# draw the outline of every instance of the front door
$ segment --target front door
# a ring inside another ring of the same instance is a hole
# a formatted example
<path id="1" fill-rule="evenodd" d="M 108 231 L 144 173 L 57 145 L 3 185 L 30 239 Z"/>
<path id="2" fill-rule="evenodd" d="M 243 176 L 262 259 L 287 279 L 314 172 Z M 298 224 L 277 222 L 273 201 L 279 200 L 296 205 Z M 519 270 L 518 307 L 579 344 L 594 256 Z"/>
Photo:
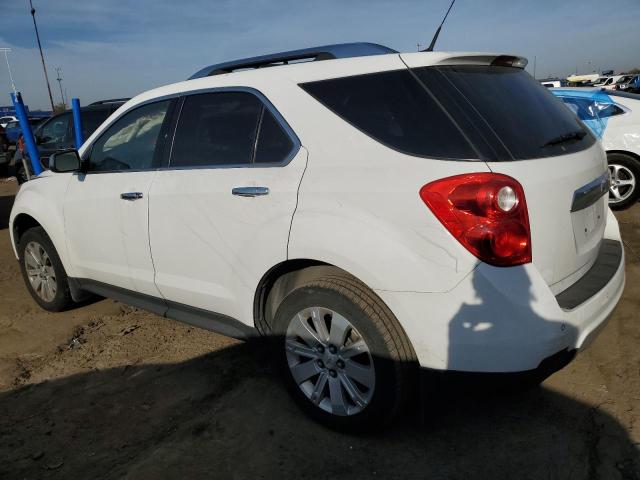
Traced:
<path id="1" fill-rule="evenodd" d="M 149 249 L 148 222 L 149 191 L 157 168 L 161 161 L 163 140 L 168 117 L 167 112 L 171 101 L 165 100 L 135 108 L 121 117 L 104 132 L 94 143 L 87 159 L 86 173 L 76 174 L 70 181 L 64 204 L 65 225 L 68 251 L 76 271 L 76 276 L 151 295 L 160 296 L 154 284 L 153 266 Z"/>
<path id="2" fill-rule="evenodd" d="M 286 259 L 289 230 L 297 199 L 297 192 L 307 160 L 306 152 L 281 117 L 267 101 L 251 92 L 228 92 L 194 94 L 186 97 L 177 126 L 169 169 L 158 172 L 150 192 L 150 242 L 156 273 L 156 285 L 167 300 L 226 315 L 248 323 L 252 320 L 253 297 L 258 282 L 268 269 Z"/>

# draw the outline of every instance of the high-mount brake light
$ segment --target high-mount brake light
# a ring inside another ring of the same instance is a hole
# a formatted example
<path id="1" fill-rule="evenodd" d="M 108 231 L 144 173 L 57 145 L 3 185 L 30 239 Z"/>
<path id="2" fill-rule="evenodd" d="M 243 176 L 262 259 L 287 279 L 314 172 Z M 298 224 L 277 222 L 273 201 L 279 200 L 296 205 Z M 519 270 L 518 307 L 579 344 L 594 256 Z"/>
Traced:
<path id="1" fill-rule="evenodd" d="M 503 55 L 497 57 L 492 61 L 491 66 L 500 66 L 518 68 L 523 69 L 527 66 L 528 62 L 527 58 L 522 57 Z"/>
<path id="2" fill-rule="evenodd" d="M 474 173 L 454 176 L 435 181 L 423 186 L 419 193 L 422 200 L 455 238 L 474 255 L 484 262 L 497 266 L 511 266 L 530 263 L 532 259 L 530 228 L 525 197 L 522 186 L 513 178 L 505 175 L 493 173 Z"/>

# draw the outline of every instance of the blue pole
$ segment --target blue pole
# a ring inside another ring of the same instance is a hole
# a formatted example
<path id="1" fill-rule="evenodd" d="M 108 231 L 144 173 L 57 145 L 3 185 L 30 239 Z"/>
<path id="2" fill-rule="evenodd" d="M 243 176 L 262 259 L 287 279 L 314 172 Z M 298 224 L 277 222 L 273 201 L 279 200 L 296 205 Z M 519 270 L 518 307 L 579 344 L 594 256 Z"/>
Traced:
<path id="1" fill-rule="evenodd" d="M 34 174 L 39 175 L 43 170 L 40 160 L 39 154 L 28 119 L 28 118 L 21 95 L 18 91 L 18 93 L 11 93 L 11 97 L 15 110 L 23 135 L 24 140 L 30 159 Z"/>
<path id="2" fill-rule="evenodd" d="M 72 98 L 72 105 L 75 135 L 76 149 L 80 149 L 80 148 L 84 142 L 82 130 L 82 123 L 80 111 L 80 104 L 78 98 Z"/>

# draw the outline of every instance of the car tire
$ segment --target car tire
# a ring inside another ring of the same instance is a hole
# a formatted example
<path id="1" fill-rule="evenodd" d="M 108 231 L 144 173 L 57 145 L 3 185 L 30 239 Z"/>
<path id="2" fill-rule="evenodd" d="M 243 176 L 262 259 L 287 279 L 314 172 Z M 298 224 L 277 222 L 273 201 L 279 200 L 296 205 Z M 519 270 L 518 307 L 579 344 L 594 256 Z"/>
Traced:
<path id="1" fill-rule="evenodd" d="M 407 403 L 415 384 L 415 354 L 406 334 L 393 314 L 375 293 L 358 280 L 342 271 L 321 267 L 310 274 L 299 277 L 278 306 L 273 319 L 274 347 L 281 366 L 285 383 L 299 406 L 313 418 L 328 427 L 344 431 L 360 431 L 381 428 L 396 416 Z"/>
<path id="2" fill-rule="evenodd" d="M 20 239 L 18 248 L 20 268 L 28 290 L 32 297 L 43 309 L 53 312 L 63 311 L 73 304 L 66 273 L 55 248 L 49 237 L 42 227 L 35 227 L 26 231 Z"/>
<path id="3" fill-rule="evenodd" d="M 611 186 L 609 192 L 609 205 L 612 210 L 622 210 L 631 206 L 637 202 L 640 195 L 640 189 L 638 183 L 640 180 L 640 161 L 631 156 L 621 153 L 608 153 L 607 156 L 611 181 Z"/>

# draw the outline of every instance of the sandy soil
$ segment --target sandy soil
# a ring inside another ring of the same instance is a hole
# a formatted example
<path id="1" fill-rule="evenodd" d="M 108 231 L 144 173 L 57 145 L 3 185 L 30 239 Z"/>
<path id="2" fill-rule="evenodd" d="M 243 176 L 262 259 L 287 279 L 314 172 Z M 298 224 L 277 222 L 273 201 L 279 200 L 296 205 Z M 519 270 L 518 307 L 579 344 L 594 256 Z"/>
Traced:
<path id="1" fill-rule="evenodd" d="M 339 434 L 322 428 L 305 417 L 291 401 L 269 363 L 267 350 L 173 322 L 106 299 L 59 315 L 41 311 L 26 292 L 10 244 L 7 222 L 16 183 L 0 183 L 0 478 L 121 478 L 144 479 L 171 478 L 291 478 L 614 479 L 640 479 L 640 205 L 619 215 L 627 254 L 627 288 L 613 319 L 589 350 L 538 388 L 524 392 L 483 394 L 445 395 L 446 400 L 410 413 L 385 432 L 358 436 Z"/>

